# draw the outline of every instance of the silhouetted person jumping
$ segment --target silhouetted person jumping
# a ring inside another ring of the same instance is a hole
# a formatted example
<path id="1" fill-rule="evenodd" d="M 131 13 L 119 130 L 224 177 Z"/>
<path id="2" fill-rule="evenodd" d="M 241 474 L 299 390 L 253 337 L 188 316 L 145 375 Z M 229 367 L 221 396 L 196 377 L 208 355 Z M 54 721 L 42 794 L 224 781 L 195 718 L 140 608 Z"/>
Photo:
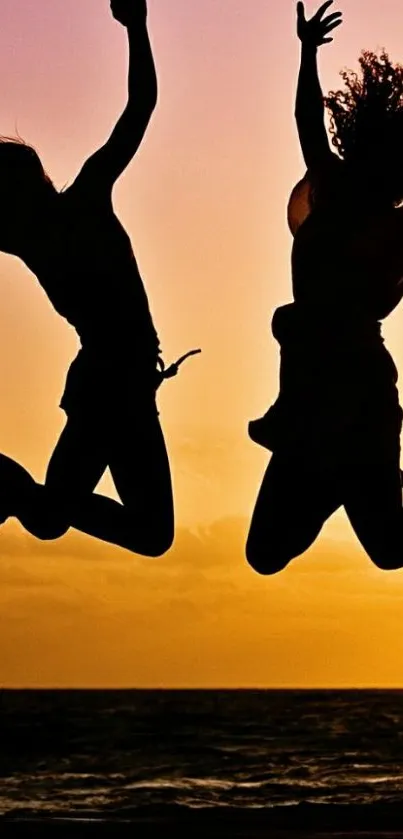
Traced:
<path id="1" fill-rule="evenodd" d="M 293 190 L 288 209 L 289 224 L 293 234 L 292 277 L 294 303 L 277 308 L 272 323 L 273 334 L 281 346 L 280 391 L 277 400 L 264 417 L 249 424 L 250 437 L 273 452 L 258 497 L 247 542 L 247 559 L 256 571 L 272 575 L 310 547 L 330 515 L 342 504 L 360 541 L 375 564 L 382 569 L 403 568 L 403 519 L 400 465 L 400 437 L 402 414 L 398 399 L 396 367 L 381 338 L 380 322 L 391 313 L 403 296 L 403 211 L 398 207 L 403 200 L 403 67 L 392 65 L 387 55 L 363 52 L 360 59 L 361 74 L 341 73 L 347 88 L 323 98 L 318 77 L 316 55 L 318 46 L 330 42 L 329 32 L 341 23 L 341 12 L 326 15 L 330 0 L 307 22 L 302 3 L 298 3 L 298 34 L 303 46 L 296 101 L 296 119 L 307 175 Z M 324 121 L 324 103 L 330 110 L 332 141 L 339 154 L 331 153 Z"/>
<path id="2" fill-rule="evenodd" d="M 127 104 L 108 141 L 87 160 L 73 184 L 61 194 L 56 191 L 34 149 L 22 143 L 8 140 L 0 143 L 0 166 L 3 214 L 0 219 L 0 250 L 19 256 L 34 273 L 57 311 L 76 328 L 82 347 L 70 368 L 61 405 L 69 417 L 49 464 L 44 487 L 35 483 L 23 468 L 4 455 L 0 456 L 0 520 L 15 515 L 29 532 L 42 539 L 55 539 L 72 527 L 145 556 L 158 556 L 170 547 L 175 533 L 170 469 L 155 400 L 156 390 L 162 379 L 175 374 L 184 357 L 166 371 L 161 358 L 159 343 L 128 235 L 113 212 L 112 187 L 137 152 L 157 101 L 157 80 L 147 29 L 146 0 L 111 0 L 113 16 L 127 28 L 130 53 Z M 93 492 L 108 465 L 122 504 Z"/>

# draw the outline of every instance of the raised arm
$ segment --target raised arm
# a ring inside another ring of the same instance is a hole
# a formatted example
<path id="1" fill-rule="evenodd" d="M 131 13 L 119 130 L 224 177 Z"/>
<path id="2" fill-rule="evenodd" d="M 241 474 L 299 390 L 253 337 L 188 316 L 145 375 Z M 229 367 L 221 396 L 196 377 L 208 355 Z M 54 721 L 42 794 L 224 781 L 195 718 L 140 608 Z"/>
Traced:
<path id="1" fill-rule="evenodd" d="M 157 101 L 157 80 L 154 62 L 147 29 L 147 7 L 146 0 L 111 0 L 111 9 L 114 17 L 127 29 L 129 46 L 128 98 L 126 106 L 107 142 L 87 160 L 77 179 L 91 184 L 96 188 L 112 187 L 114 183 L 131 161 L 141 143 Z"/>
<path id="2" fill-rule="evenodd" d="M 326 11 L 332 4 L 334 0 L 327 0 L 310 20 L 306 20 L 303 2 L 297 2 L 297 32 L 301 42 L 301 59 L 297 90 L 295 113 L 298 131 L 302 152 L 307 168 L 312 171 L 320 167 L 328 160 L 332 159 L 332 153 L 329 146 L 324 117 L 324 105 L 323 96 L 319 80 L 317 62 L 317 47 L 334 40 L 327 34 L 341 23 L 341 12 L 337 12 L 324 16 Z"/>

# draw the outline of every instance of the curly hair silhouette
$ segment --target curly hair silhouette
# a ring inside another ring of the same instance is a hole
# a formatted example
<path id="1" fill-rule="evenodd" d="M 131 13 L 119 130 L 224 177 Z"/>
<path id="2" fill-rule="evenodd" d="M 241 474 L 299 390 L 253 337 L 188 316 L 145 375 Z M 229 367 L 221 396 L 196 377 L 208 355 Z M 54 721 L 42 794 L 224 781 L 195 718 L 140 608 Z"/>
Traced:
<path id="1" fill-rule="evenodd" d="M 403 200 L 403 162 L 402 158 L 403 138 L 403 65 L 391 63 L 387 53 L 382 50 L 379 54 L 369 51 L 363 51 L 359 59 L 360 75 L 348 69 L 340 72 L 346 88 L 330 92 L 324 101 L 331 118 L 330 130 L 332 137 L 332 143 L 343 160 L 350 165 L 352 171 L 356 170 L 362 175 L 366 175 L 373 192 L 381 191 L 385 198 L 397 207 Z"/>

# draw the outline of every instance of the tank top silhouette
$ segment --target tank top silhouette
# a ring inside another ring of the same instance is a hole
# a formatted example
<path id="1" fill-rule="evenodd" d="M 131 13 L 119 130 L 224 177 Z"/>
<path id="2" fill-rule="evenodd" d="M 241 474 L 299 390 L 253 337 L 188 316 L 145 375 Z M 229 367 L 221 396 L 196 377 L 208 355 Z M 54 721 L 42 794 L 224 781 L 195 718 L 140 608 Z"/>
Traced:
<path id="1" fill-rule="evenodd" d="M 137 362 L 152 358 L 155 365 L 159 344 L 151 316 L 146 293 L 139 272 L 129 237 L 113 210 L 111 199 L 107 194 L 101 195 L 79 176 L 72 186 L 58 196 L 55 212 L 49 220 L 47 228 L 30 248 L 25 260 L 36 275 L 57 312 L 75 327 L 84 348 L 93 346 L 99 354 L 104 347 L 110 354 L 129 353 L 137 356 Z"/>
<path id="2" fill-rule="evenodd" d="M 343 183 L 344 174 L 336 159 L 335 167 L 315 179 L 307 173 L 292 191 L 288 207 L 288 221 L 294 240 L 292 251 L 292 285 L 294 302 L 278 308 L 273 315 L 272 331 L 281 348 L 279 397 L 262 420 L 250 426 L 252 439 L 272 450 L 288 450 L 290 454 L 305 447 L 307 452 L 325 461 L 339 456 L 364 458 L 366 448 L 377 440 L 380 455 L 387 454 L 389 429 L 402 422 L 396 386 L 398 370 L 384 345 L 381 333 L 381 320 L 389 314 L 401 299 L 403 269 L 400 214 L 395 210 L 376 212 L 370 207 L 357 208 L 356 202 L 348 200 L 348 184 Z"/>

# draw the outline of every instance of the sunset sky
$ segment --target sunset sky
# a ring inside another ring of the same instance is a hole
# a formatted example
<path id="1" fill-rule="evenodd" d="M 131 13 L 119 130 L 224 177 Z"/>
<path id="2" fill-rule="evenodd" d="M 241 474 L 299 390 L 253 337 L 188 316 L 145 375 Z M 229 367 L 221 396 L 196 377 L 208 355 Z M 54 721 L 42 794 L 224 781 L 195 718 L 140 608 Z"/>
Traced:
<path id="1" fill-rule="evenodd" d="M 0 686 L 193 686 L 403 686 L 403 572 L 386 574 L 375 569 L 358 544 L 342 512 L 332 519 L 311 551 L 274 579 L 258 577 L 245 563 L 243 545 L 267 456 L 246 438 L 247 420 L 262 413 L 277 393 L 278 347 L 269 332 L 272 309 L 290 299 L 290 238 L 285 217 L 287 197 L 304 170 L 293 118 L 299 47 L 295 34 L 295 2 L 288 0 L 149 0 L 149 26 L 159 78 L 159 103 L 139 154 L 114 190 L 115 208 L 130 233 L 167 362 L 194 346 L 204 352 L 183 367 L 178 378 L 164 384 L 158 401 L 171 459 L 176 500 L 177 539 L 171 552 L 159 560 L 147 560 L 72 532 L 58 542 L 44 544 L 27 535 L 13 520 L 0 531 Z M 0 134 L 19 134 L 35 145 L 58 188 L 72 180 L 86 157 L 105 140 L 125 102 L 127 58 L 126 31 L 111 18 L 108 0 L 2 0 L 0 7 Z M 25 464 L 40 481 L 65 419 L 59 404 L 68 365 L 79 347 L 74 331 L 55 313 L 33 275 L 14 257 L 0 255 L 0 449 Z M 403 60 L 403 4 L 390 0 L 343 0 L 344 25 L 336 31 L 334 44 L 321 49 L 320 66 L 324 91 L 337 86 L 339 69 L 356 66 L 360 49 L 385 47 L 394 60 Z M 403 309 L 385 323 L 384 334 L 403 377 Z M 107 479 L 103 489 L 114 492 Z"/>

